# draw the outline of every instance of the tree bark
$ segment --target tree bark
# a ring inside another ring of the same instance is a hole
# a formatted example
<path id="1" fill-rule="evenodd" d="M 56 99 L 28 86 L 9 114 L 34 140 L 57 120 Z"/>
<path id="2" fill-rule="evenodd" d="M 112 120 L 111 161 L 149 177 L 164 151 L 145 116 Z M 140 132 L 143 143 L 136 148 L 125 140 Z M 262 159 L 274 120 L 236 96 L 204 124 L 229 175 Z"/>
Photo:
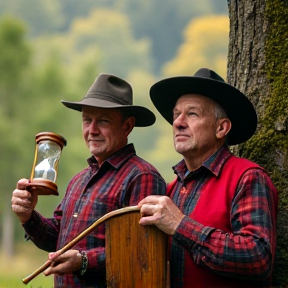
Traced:
<path id="1" fill-rule="evenodd" d="M 288 287 L 288 264 L 286 255 L 288 254 L 288 219 L 287 215 L 288 207 L 288 71 L 288 1 L 278 0 L 233 0 L 228 2 L 230 22 L 230 28 L 228 58 L 228 70 L 227 77 L 228 83 L 240 89 L 251 101 L 256 109 L 258 117 L 258 126 L 255 135 L 247 142 L 231 149 L 240 156 L 251 159 L 264 167 L 271 177 L 279 193 L 279 207 L 277 233 L 278 238 L 275 264 L 273 275 L 273 286 L 278 287 Z M 245 110 L 242 115 L 245 117 Z"/>

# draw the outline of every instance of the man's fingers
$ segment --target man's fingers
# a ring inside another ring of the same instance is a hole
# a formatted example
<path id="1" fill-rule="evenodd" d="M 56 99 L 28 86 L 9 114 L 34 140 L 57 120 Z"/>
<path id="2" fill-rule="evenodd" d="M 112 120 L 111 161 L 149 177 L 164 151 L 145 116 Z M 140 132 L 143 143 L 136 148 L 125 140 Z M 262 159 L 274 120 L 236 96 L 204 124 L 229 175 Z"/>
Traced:
<path id="1" fill-rule="evenodd" d="M 151 216 L 141 217 L 140 222 L 139 220 L 139 224 L 144 226 L 147 225 L 151 225 L 156 224 L 157 221 L 154 216 L 155 215 Z"/>
<path id="2" fill-rule="evenodd" d="M 64 257 L 61 257 L 61 253 L 53 252 L 52 252 L 48 254 L 48 258 L 51 263 L 50 267 L 46 269 L 43 273 L 46 276 L 53 274 L 64 275 L 65 261 L 65 259 L 61 259 Z"/>
<path id="3" fill-rule="evenodd" d="M 141 218 L 139 222 L 142 225 L 147 225 L 158 224 L 161 219 L 162 212 L 162 208 L 158 206 L 161 206 L 159 205 L 150 205 L 144 204 L 141 208 L 140 212 L 141 214 Z"/>
<path id="4" fill-rule="evenodd" d="M 28 208 L 30 207 L 32 202 L 31 201 L 29 198 L 19 198 L 14 197 L 11 201 L 13 205 L 17 205 L 22 206 Z"/>
<path id="5" fill-rule="evenodd" d="M 47 260 L 52 262 L 49 268 L 44 271 L 43 273 L 47 276 L 53 274 L 63 275 L 67 273 L 71 273 L 75 271 L 78 271 L 81 267 L 82 256 L 81 255 L 78 250 L 69 250 L 62 254 L 60 250 L 56 251 L 51 253 L 50 252 L 48 256 L 49 260 Z"/>
<path id="6" fill-rule="evenodd" d="M 15 189 L 12 194 L 12 197 L 17 198 L 26 199 L 30 199 L 32 196 L 32 194 L 26 190 Z"/>
<path id="7" fill-rule="evenodd" d="M 141 200 L 138 204 L 139 207 L 141 207 L 145 204 L 154 204 L 156 201 L 153 196 L 147 196 L 147 197 Z"/>
<path id="8" fill-rule="evenodd" d="M 15 212 L 23 212 L 28 210 L 32 208 L 32 201 L 28 198 L 23 196 L 19 197 L 15 196 L 15 193 L 12 197 L 11 202 L 12 206 L 12 210 Z"/>
<path id="9" fill-rule="evenodd" d="M 139 202 L 138 205 L 140 207 L 145 204 L 150 204 L 154 205 L 158 203 L 160 202 L 158 201 L 161 201 L 163 197 L 167 197 L 168 196 L 158 195 L 150 195 L 146 197 Z"/>
<path id="10" fill-rule="evenodd" d="M 154 215 L 158 211 L 160 210 L 159 205 L 153 205 L 147 204 L 143 204 L 140 210 L 140 213 L 142 217 Z"/>
<path id="11" fill-rule="evenodd" d="M 12 211 L 16 212 L 14 213 L 19 213 L 26 212 L 30 209 L 19 205 L 12 205 Z"/>
<path id="12" fill-rule="evenodd" d="M 23 178 L 24 179 L 20 179 L 17 183 L 16 188 L 21 190 L 25 190 L 27 185 L 28 184 L 30 180 Z"/>
<path id="13" fill-rule="evenodd" d="M 48 256 L 49 260 L 53 261 L 54 260 L 60 256 L 61 254 L 61 252 L 59 251 L 55 251 L 57 252 L 52 252 L 48 254 Z M 58 258 L 57 260 L 59 260 Z M 61 261 L 61 258 L 60 259 Z"/>
<path id="14" fill-rule="evenodd" d="M 65 271 L 64 273 L 64 265 L 65 267 L 64 263 L 58 263 L 52 262 L 52 263 L 49 268 L 48 268 L 42 273 L 46 276 L 48 276 L 52 274 L 64 275 Z"/>

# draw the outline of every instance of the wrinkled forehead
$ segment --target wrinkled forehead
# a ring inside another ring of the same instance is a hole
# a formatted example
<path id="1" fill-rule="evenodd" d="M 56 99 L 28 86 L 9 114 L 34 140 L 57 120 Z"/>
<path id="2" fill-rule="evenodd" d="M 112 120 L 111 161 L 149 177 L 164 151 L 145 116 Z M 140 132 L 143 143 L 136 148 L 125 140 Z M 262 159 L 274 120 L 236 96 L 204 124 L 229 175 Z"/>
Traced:
<path id="1" fill-rule="evenodd" d="M 83 106 L 82 109 L 82 115 L 89 115 L 100 116 L 109 115 L 113 116 L 117 115 L 121 116 L 122 115 L 120 109 L 114 108 L 105 108 L 95 107 L 87 106 Z"/>
<path id="2" fill-rule="evenodd" d="M 214 108 L 217 103 L 213 100 L 208 97 L 205 96 L 200 94 L 185 94 L 181 96 L 180 96 L 176 102 L 174 108 L 174 109 L 178 107 L 177 106 L 184 104 L 186 105 L 190 105 L 194 106 L 194 105 L 205 108 L 205 107 L 211 109 L 209 108 Z"/>

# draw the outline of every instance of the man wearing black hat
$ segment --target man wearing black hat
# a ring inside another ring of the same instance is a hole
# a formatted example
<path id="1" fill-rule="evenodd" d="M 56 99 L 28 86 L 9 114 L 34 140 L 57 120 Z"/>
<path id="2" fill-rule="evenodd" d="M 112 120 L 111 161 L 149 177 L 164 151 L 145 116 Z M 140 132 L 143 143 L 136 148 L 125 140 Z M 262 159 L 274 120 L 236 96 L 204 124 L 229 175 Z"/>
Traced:
<path id="1" fill-rule="evenodd" d="M 54 281 L 54 287 L 69 287 L 73 288 L 82 287 L 106 287 L 105 262 L 105 224 L 100 225 L 71 249 L 61 255 L 52 252 L 61 248 L 71 241 L 99 218 L 112 211 L 123 207 L 135 205 L 146 196 L 152 194 L 165 195 L 166 183 L 154 167 L 136 155 L 133 144 L 127 144 L 128 137 L 134 126 L 143 127 L 152 125 L 155 121 L 155 116 L 150 110 L 144 107 L 132 105 L 132 89 L 129 83 L 118 77 L 107 74 L 100 74 L 81 101 L 77 102 L 61 101 L 66 107 L 82 112 L 82 123 L 83 137 L 92 155 L 88 160 L 88 167 L 73 177 L 69 184 L 64 198 L 54 213 L 54 218 L 50 219 L 45 218 L 34 210 L 37 203 L 37 195 L 33 192 L 26 191 L 28 180 L 23 179 L 19 181 L 12 197 L 12 208 L 22 223 L 27 236 L 41 249 L 50 252 L 49 257 L 53 264 L 43 273 L 46 275 L 55 274 Z"/>
<path id="2" fill-rule="evenodd" d="M 142 225 L 155 225 L 169 235 L 169 252 L 171 288 L 194 287 L 200 288 L 251 287 L 269 287 L 275 252 L 276 240 L 276 217 L 278 201 L 276 189 L 264 169 L 251 161 L 234 156 L 229 150 L 228 145 L 235 145 L 248 140 L 254 134 L 257 124 L 256 112 L 247 97 L 234 87 L 225 83 L 223 79 L 213 71 L 202 67 L 193 77 L 184 76 L 168 78 L 160 81 L 153 85 L 150 90 L 151 100 L 164 118 L 173 126 L 174 144 L 176 151 L 185 158 L 173 168 L 177 178 L 167 187 L 167 196 L 148 196 L 139 203 L 142 217 L 140 221 Z"/>

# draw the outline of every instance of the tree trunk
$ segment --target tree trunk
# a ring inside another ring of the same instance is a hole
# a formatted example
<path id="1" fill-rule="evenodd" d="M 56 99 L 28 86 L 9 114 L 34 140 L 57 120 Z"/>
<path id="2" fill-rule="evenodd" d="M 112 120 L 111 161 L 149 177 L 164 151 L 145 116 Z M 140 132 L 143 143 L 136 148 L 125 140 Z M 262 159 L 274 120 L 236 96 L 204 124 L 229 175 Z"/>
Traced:
<path id="1" fill-rule="evenodd" d="M 279 193 L 278 236 L 275 266 L 273 274 L 273 285 L 281 287 L 288 287 L 288 264 L 286 255 L 288 254 L 288 219 L 287 215 L 288 205 L 288 112 L 288 1 L 278 0 L 233 0 L 228 2 L 230 22 L 229 48 L 228 55 L 228 82 L 245 93 L 252 102 L 257 111 L 258 117 L 258 125 L 256 133 L 250 140 L 245 143 L 231 149 L 240 156 L 251 159 L 266 169 L 270 175 Z M 242 115 L 245 117 L 245 110 Z"/>
<path id="2" fill-rule="evenodd" d="M 2 241 L 2 249 L 6 258 L 11 259 L 14 255 L 14 224 L 13 215 L 11 209 L 11 207 L 6 205 L 4 210 L 3 219 L 2 230 L 3 234 Z"/>

